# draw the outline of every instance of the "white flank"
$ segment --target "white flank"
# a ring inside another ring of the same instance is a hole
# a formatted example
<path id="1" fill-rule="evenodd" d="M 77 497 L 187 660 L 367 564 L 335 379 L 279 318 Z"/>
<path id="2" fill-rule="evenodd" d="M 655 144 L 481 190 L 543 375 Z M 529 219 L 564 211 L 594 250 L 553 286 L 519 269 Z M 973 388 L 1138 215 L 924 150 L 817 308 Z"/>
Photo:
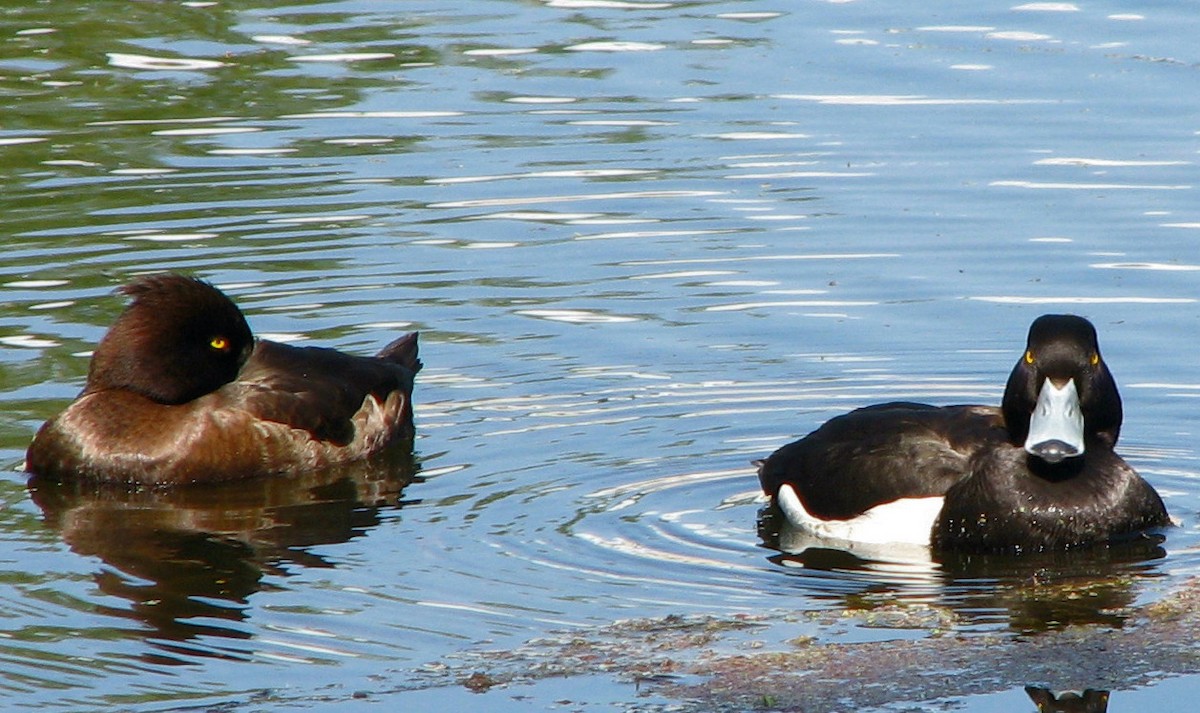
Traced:
<path id="1" fill-rule="evenodd" d="M 880 545 L 893 544 L 929 546 L 931 530 L 945 501 L 942 496 L 901 499 L 875 507 L 850 520 L 826 520 L 814 516 L 805 509 L 791 484 L 785 484 L 778 490 L 777 503 L 789 522 L 796 528 L 819 538 L 855 543 Z"/>

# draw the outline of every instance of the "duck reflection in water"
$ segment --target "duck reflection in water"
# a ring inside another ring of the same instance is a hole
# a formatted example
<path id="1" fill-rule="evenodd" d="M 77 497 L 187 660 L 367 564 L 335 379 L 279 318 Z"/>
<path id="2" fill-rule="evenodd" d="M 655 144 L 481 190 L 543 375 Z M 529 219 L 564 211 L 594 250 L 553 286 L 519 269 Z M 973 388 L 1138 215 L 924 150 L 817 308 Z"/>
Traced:
<path id="1" fill-rule="evenodd" d="M 1037 706 L 1038 713 L 1106 713 L 1108 705 L 1109 691 L 1091 689 L 1087 689 L 1082 692 L 1068 691 L 1055 695 L 1050 689 L 1026 685 L 1025 690 L 1029 697 Z"/>
<path id="2" fill-rule="evenodd" d="M 948 553 L 935 560 L 928 550 L 908 551 L 902 548 L 854 549 L 832 546 L 826 541 L 792 525 L 775 507 L 768 505 L 759 512 L 758 533 L 764 547 L 774 551 L 767 560 L 798 576 L 789 578 L 796 586 L 815 589 L 821 598 L 840 598 L 839 605 L 850 611 L 860 609 L 872 602 L 903 602 L 910 596 L 913 602 L 928 604 L 931 591 L 939 593 L 939 604 L 970 623 L 1004 617 L 1010 631 L 1023 633 L 1043 632 L 1078 625 L 1123 626 L 1139 593 L 1142 581 L 1158 576 L 1154 562 L 1166 557 L 1162 536 L 1140 538 L 1103 547 L 1072 551 L 1017 554 L 1005 553 Z M 830 576 L 809 576 L 816 571 Z"/>
<path id="3" fill-rule="evenodd" d="M 346 542 L 378 525 L 387 509 L 402 506 L 401 490 L 416 477 L 411 442 L 369 462 L 289 476 L 167 489 L 133 489 L 110 484 L 59 482 L 36 476 L 28 483 L 33 501 L 42 509 L 46 521 L 61 532 L 64 541 L 79 555 L 99 557 L 106 564 L 94 577 L 101 592 L 130 601 L 130 608 L 110 607 L 104 613 L 140 621 L 151 628 L 145 636 L 169 654 L 146 656 L 159 663 L 183 663 L 195 655 L 247 659 L 251 653 L 200 644 L 199 637 L 250 638 L 248 629 L 238 624 L 248 617 L 248 600 L 255 593 L 272 589 L 271 576 L 286 576 L 293 565 L 316 568 L 335 566 L 308 549 L 314 546 Z"/>

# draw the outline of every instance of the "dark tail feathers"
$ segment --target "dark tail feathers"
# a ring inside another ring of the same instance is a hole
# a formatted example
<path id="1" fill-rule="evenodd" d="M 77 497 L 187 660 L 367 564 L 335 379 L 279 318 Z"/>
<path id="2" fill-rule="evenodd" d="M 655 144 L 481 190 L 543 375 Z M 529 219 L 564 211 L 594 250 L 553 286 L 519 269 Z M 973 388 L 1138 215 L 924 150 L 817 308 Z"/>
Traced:
<path id="1" fill-rule="evenodd" d="M 418 357 L 418 332 L 412 332 L 396 339 L 384 347 L 377 353 L 376 357 L 405 367 L 416 373 L 421 369 L 422 363 Z"/>

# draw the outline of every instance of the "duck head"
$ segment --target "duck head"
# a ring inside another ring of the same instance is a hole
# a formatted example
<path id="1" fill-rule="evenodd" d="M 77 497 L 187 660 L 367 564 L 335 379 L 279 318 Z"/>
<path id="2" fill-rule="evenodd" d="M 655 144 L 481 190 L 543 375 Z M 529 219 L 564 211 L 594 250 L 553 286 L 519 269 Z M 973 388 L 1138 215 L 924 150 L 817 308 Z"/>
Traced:
<path id="1" fill-rule="evenodd" d="M 140 278 L 120 288 L 119 292 L 133 299 L 95 348 L 84 393 L 115 389 L 133 391 L 162 404 L 181 404 L 213 391 L 235 379 L 254 346 L 254 338 L 240 310 L 230 299 L 212 285 L 194 278 L 173 274 L 160 274 Z"/>
<path id="2" fill-rule="evenodd" d="M 1011 441 L 1021 446 L 1032 456 L 1052 464 L 1083 455 L 1090 445 L 1115 446 L 1122 421 L 1122 406 L 1117 386 L 1100 353 L 1095 329 L 1087 319 L 1072 315 L 1044 315 L 1033 322 L 1030 328 L 1026 350 L 1010 374 L 1001 406 Z"/>

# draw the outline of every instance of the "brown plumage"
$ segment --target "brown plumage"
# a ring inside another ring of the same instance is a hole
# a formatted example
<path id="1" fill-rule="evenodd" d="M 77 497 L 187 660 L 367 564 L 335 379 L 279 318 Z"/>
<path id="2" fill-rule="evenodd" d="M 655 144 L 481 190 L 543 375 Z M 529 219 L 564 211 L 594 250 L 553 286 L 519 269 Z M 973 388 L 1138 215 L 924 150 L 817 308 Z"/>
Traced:
<path id="1" fill-rule="evenodd" d="M 249 478 L 315 468 L 367 458 L 395 442 L 413 436 L 411 395 L 415 373 L 420 369 L 416 332 L 398 338 L 373 357 L 353 356 L 328 348 L 293 346 L 254 338 L 238 306 L 216 288 L 200 280 L 173 273 L 142 277 L 119 290 L 133 299 L 96 347 L 83 393 L 63 412 L 42 426 L 27 451 L 26 470 L 46 477 L 164 485 Z"/>

